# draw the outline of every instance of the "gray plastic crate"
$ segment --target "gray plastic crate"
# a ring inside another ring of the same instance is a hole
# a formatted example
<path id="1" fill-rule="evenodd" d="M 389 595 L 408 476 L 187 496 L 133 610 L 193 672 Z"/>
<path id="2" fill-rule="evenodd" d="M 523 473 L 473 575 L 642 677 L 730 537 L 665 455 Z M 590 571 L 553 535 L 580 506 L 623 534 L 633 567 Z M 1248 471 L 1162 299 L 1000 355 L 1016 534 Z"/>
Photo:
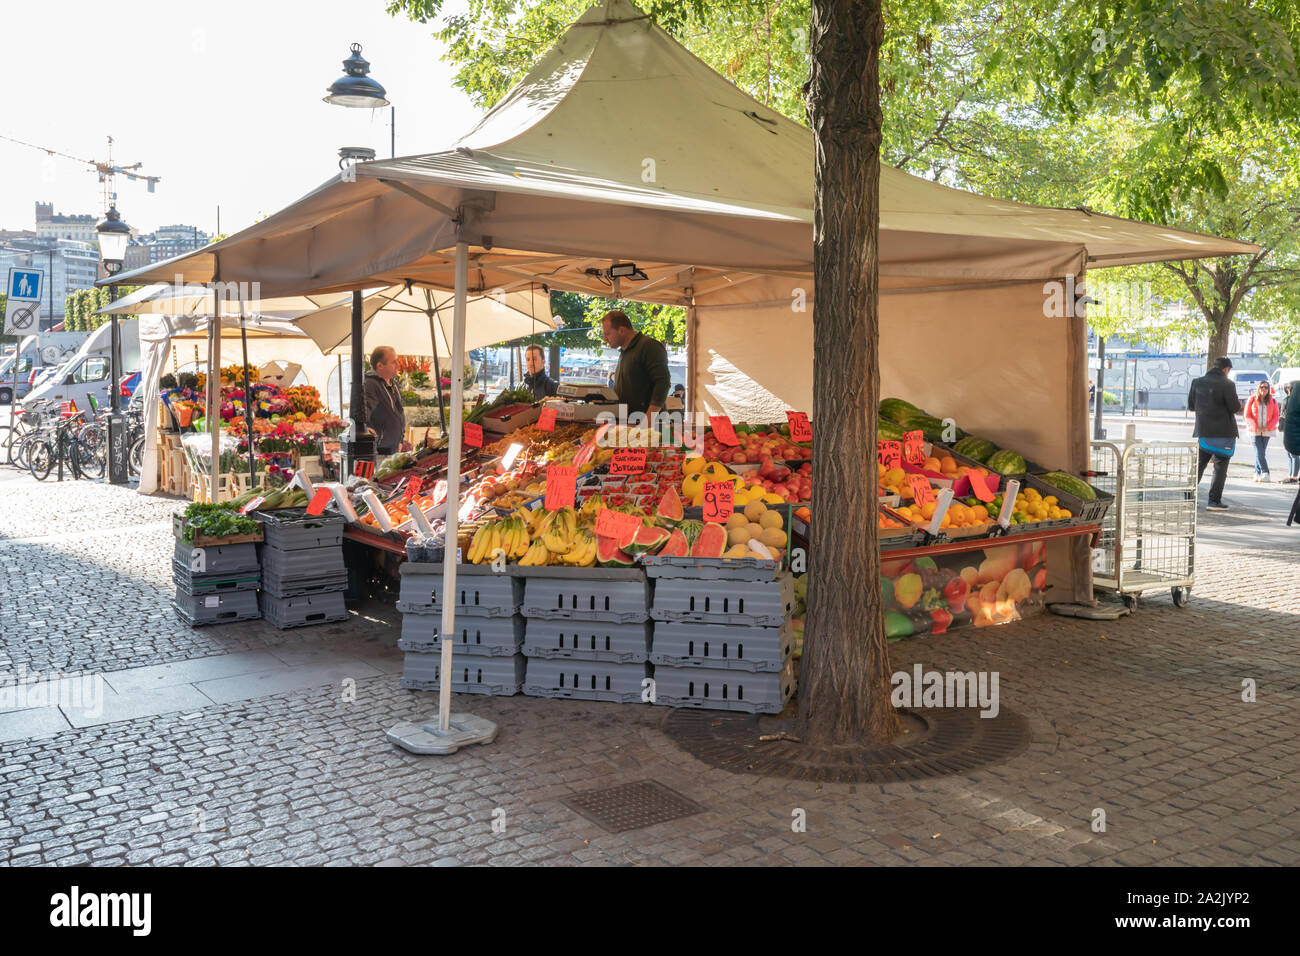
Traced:
<path id="1" fill-rule="evenodd" d="M 260 549 L 261 565 L 264 573 L 271 573 L 282 579 L 309 579 L 329 574 L 347 573 L 341 545 L 330 547 L 281 551 L 266 547 Z"/>
<path id="2" fill-rule="evenodd" d="M 509 618 L 466 617 L 457 619 L 454 653 L 478 656 L 511 656 L 520 652 L 524 637 L 525 621 L 519 614 Z M 421 614 L 407 613 L 403 615 L 401 638 L 397 645 L 400 650 L 427 653 L 441 653 L 441 614 Z"/>
<path id="3" fill-rule="evenodd" d="M 265 591 L 275 597 L 284 598 L 346 590 L 347 574 L 346 569 L 313 578 L 297 579 L 292 578 L 286 579 L 264 569 L 262 576 L 261 590 Z"/>
<path id="4" fill-rule="evenodd" d="M 656 581 L 651 616 L 654 620 L 774 627 L 781 627 L 795 606 L 793 578 L 789 572 L 783 572 L 773 580 L 764 582 L 662 578 Z"/>
<path id="5" fill-rule="evenodd" d="M 511 696 L 518 693 L 525 679 L 526 659 L 521 653 L 508 657 L 477 657 L 453 660 L 451 688 L 454 692 L 500 696 Z M 441 653 L 406 652 L 403 673 L 400 683 L 402 687 L 411 690 L 432 691 L 440 689 Z"/>
<path id="6" fill-rule="evenodd" d="M 249 590 L 207 595 L 190 595 L 178 588 L 174 597 L 173 606 L 178 616 L 192 626 L 226 623 L 256 619 L 261 617 L 257 592 Z"/>
<path id="7" fill-rule="evenodd" d="M 623 703 L 640 702 L 647 689 L 644 683 L 651 674 L 651 669 L 647 663 L 616 663 L 576 659 L 558 660 L 546 660 L 530 658 L 523 690 L 526 695 L 538 697 L 579 699 Z"/>
<path id="8" fill-rule="evenodd" d="M 641 569 L 544 567 L 522 569 L 525 584 L 521 612 L 530 619 L 560 619 L 630 623 L 646 620 L 649 616 L 650 583 Z"/>
<path id="9" fill-rule="evenodd" d="M 517 612 L 523 593 L 522 581 L 515 573 L 515 566 L 507 565 L 505 571 L 493 571 L 491 565 L 458 564 L 455 588 L 457 596 L 456 613 L 470 616 L 509 617 Z M 440 613 L 442 608 L 443 564 L 405 562 L 400 568 L 401 582 L 397 610 L 403 613 Z"/>
<path id="10" fill-rule="evenodd" d="M 642 559 L 642 564 L 649 578 L 681 578 L 714 580 L 771 581 L 780 573 L 782 561 L 753 558 L 734 559 L 648 556 Z"/>
<path id="11" fill-rule="evenodd" d="M 677 668 L 656 666 L 654 676 L 656 705 L 758 713 L 780 713 L 796 689 L 791 661 L 786 666 L 778 673 L 696 668 Z"/>
<path id="12" fill-rule="evenodd" d="M 253 512 L 252 518 L 262 522 L 265 546 L 283 551 L 340 546 L 346 521 L 341 515 L 306 516 L 305 507 Z"/>
<path id="13" fill-rule="evenodd" d="M 615 663 L 634 663 L 649 660 L 653 627 L 649 622 L 619 623 L 565 619 L 530 619 L 527 624 L 524 636 L 523 651 L 529 658 L 544 659 L 571 659 L 605 661 Z"/>
<path id="14" fill-rule="evenodd" d="M 237 591 L 255 591 L 260 587 L 261 573 L 256 569 L 242 571 L 211 574 L 192 574 L 188 567 L 174 560 L 173 565 L 173 579 L 177 587 L 192 595 L 203 595 Z"/>
<path id="15" fill-rule="evenodd" d="M 202 575 L 220 574 L 224 575 L 258 569 L 259 563 L 256 544 L 251 543 L 195 548 L 180 541 L 176 541 L 174 549 L 174 564 L 183 565 L 191 574 Z M 197 552 L 201 552 L 201 557 L 196 561 Z"/>
<path id="16" fill-rule="evenodd" d="M 658 666 L 678 668 L 701 668 L 757 672 L 780 672 L 790 660 L 794 644 L 794 629 L 788 620 L 781 627 L 760 627 L 662 621 L 655 624 L 651 661 Z"/>
<path id="17" fill-rule="evenodd" d="M 341 590 L 323 594 L 278 598 L 263 591 L 259 592 L 258 601 L 263 617 L 279 629 L 285 629 L 347 620 L 347 615 Z"/>

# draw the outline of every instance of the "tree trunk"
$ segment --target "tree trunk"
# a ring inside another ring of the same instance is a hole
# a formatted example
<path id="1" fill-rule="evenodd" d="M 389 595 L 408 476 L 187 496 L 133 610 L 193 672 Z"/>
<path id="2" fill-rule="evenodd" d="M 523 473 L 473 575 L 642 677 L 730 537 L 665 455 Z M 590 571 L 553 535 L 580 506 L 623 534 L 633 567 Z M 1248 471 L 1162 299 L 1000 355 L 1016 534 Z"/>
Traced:
<path id="1" fill-rule="evenodd" d="M 1231 314 L 1215 315 L 1207 317 L 1207 325 L 1209 329 L 1209 344 L 1207 354 L 1207 369 L 1211 368 L 1215 359 L 1227 355 L 1231 323 Z"/>
<path id="2" fill-rule="evenodd" d="M 889 665 L 884 629 L 876 509 L 876 425 L 879 396 L 878 255 L 881 116 L 878 61 L 883 34 L 881 0 L 814 0 L 812 5 L 811 68 L 807 99 L 815 139 L 814 310 L 814 394 L 817 434 L 812 457 L 822 509 L 812 522 L 807 634 L 802 659 L 799 718 L 801 741 L 814 746 L 847 745 L 892 739 L 898 731 L 898 716 L 890 702 Z"/>

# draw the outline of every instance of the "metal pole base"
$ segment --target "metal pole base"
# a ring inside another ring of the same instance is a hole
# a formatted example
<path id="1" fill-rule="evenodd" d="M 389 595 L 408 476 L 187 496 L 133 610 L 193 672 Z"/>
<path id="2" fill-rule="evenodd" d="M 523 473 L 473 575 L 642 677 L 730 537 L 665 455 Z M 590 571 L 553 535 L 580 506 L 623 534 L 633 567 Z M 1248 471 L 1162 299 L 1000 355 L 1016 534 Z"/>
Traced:
<path id="1" fill-rule="evenodd" d="M 423 755 L 445 755 L 454 753 L 462 747 L 474 744 L 486 744 L 494 741 L 498 731 L 497 725 L 490 720 L 463 713 L 454 713 L 450 715 L 448 731 L 441 730 L 437 714 L 424 723 L 407 721 L 396 724 L 387 731 L 387 737 L 393 743 L 410 752 Z"/>

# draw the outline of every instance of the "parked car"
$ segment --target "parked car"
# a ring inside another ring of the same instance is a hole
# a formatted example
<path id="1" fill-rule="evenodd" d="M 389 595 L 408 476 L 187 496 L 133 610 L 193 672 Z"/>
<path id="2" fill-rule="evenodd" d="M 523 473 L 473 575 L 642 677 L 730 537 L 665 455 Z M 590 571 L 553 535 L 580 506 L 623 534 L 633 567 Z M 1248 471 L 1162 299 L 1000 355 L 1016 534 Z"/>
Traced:
<path id="1" fill-rule="evenodd" d="M 1280 394 L 1285 386 L 1291 382 L 1300 382 L 1300 368 L 1296 367 L 1283 367 L 1274 371 L 1271 380 L 1274 392 Z"/>
<path id="2" fill-rule="evenodd" d="M 1228 375 L 1235 383 L 1237 396 L 1243 405 L 1256 390 L 1260 382 L 1270 382 L 1268 373 L 1257 370 L 1232 370 Z"/>

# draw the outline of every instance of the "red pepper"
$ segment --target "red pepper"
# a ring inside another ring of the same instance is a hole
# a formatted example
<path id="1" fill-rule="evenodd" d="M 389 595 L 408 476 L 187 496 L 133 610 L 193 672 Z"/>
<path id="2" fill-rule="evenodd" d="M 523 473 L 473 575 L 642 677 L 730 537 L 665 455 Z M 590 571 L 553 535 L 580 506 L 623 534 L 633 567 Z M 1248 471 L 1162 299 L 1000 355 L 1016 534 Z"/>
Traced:
<path id="1" fill-rule="evenodd" d="M 969 589 L 967 582 L 959 576 L 950 580 L 944 587 L 943 594 L 950 609 L 955 613 L 963 609 Z"/>
<path id="2" fill-rule="evenodd" d="M 929 612 L 932 619 L 932 634 L 937 635 L 945 633 L 950 625 L 952 620 L 952 615 L 946 610 L 940 609 L 936 609 Z"/>

